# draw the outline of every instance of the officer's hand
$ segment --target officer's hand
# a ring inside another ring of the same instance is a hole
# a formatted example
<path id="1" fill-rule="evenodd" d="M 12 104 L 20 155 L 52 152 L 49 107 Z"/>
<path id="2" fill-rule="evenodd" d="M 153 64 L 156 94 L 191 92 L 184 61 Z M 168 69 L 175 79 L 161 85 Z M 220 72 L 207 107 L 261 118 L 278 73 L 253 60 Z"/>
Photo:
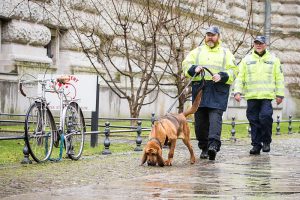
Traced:
<path id="1" fill-rule="evenodd" d="M 219 82 L 221 80 L 221 76 L 218 74 L 214 74 L 212 78 L 213 81 L 215 82 Z"/>
<path id="2" fill-rule="evenodd" d="M 234 97 L 237 102 L 240 102 L 241 98 L 241 96 L 238 92 L 237 95 L 236 93 Z"/>
<path id="3" fill-rule="evenodd" d="M 281 104 L 283 100 L 282 98 L 278 97 L 276 97 L 276 101 L 277 105 Z"/>
<path id="4" fill-rule="evenodd" d="M 195 69 L 195 73 L 199 74 L 203 69 L 203 67 L 201 66 L 197 66 Z"/>

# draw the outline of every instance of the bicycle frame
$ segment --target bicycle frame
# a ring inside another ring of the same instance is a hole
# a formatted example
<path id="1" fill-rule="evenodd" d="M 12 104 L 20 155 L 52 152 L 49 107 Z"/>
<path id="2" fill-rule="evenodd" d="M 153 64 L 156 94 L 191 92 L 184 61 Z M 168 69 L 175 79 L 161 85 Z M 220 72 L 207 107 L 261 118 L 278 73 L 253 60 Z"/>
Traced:
<path id="1" fill-rule="evenodd" d="M 79 159 L 83 149 L 84 141 L 85 125 L 83 114 L 78 104 L 77 105 L 77 100 L 69 100 L 65 94 L 64 91 L 64 86 L 62 87 L 57 88 L 59 89 L 54 89 L 55 91 L 58 95 L 59 100 L 59 104 L 60 110 L 59 108 L 60 117 L 58 129 L 58 135 L 59 135 L 61 139 L 60 138 L 61 143 L 64 143 L 65 145 L 66 152 L 69 158 L 75 160 Z M 80 145 L 79 150 L 77 155 L 72 154 L 74 149 L 74 145 L 73 140 L 77 137 L 81 138 L 80 139 Z M 75 109 L 78 116 L 74 118 L 73 114 L 74 110 L 72 109 Z M 81 127 L 78 134 L 78 130 L 72 130 L 78 127 Z M 68 112 L 72 112 L 72 117 L 68 116 Z M 74 120 L 79 120 L 79 125 L 78 122 L 74 123 Z M 66 120 L 68 124 L 66 124 Z M 60 156 L 61 158 L 61 153 Z"/>
<path id="2" fill-rule="evenodd" d="M 60 134 L 63 130 L 65 125 L 65 121 L 63 116 L 66 116 L 67 109 L 66 108 L 70 105 L 75 103 L 77 106 L 77 101 L 75 100 L 68 100 L 65 94 L 64 93 L 64 88 L 62 87 L 58 89 L 60 90 L 55 91 L 58 93 L 59 103 L 60 110 L 59 108 L 60 117 L 58 129 L 58 130 Z M 80 114 L 82 114 L 81 110 L 80 109 Z M 78 107 L 79 109 L 79 106 Z M 85 124 L 84 125 L 85 127 Z"/>
<path id="3" fill-rule="evenodd" d="M 60 143 L 60 154 L 58 159 L 51 159 L 52 160 L 62 160 L 63 145 L 65 147 L 68 157 L 74 160 L 78 160 L 82 153 L 84 142 L 85 124 L 82 112 L 76 100 L 68 100 L 68 99 L 64 92 L 64 86 L 57 89 L 55 86 L 56 82 L 51 81 L 54 87 L 47 89 L 46 87 L 49 80 L 31 80 L 29 81 L 19 81 L 19 88 L 22 95 L 27 96 L 22 89 L 22 84 L 36 82 L 40 83 L 42 87 L 41 95 L 38 97 L 29 97 L 27 98 L 35 100 L 30 106 L 26 115 L 25 124 L 26 129 L 25 130 L 25 141 L 34 160 L 38 162 L 43 162 L 48 159 L 49 159 L 51 154 L 53 145 L 59 148 L 59 141 Z M 60 107 L 59 110 L 59 125 L 56 126 L 53 116 L 48 106 L 48 103 L 46 97 L 46 92 L 54 92 L 58 94 Z M 44 153 L 45 151 L 45 156 L 43 156 L 43 146 L 45 146 Z M 66 126 L 66 121 L 71 124 Z M 55 81 L 60 82 L 59 78 Z M 68 126 L 68 130 L 64 129 Z M 49 136 L 51 140 L 48 140 Z"/>

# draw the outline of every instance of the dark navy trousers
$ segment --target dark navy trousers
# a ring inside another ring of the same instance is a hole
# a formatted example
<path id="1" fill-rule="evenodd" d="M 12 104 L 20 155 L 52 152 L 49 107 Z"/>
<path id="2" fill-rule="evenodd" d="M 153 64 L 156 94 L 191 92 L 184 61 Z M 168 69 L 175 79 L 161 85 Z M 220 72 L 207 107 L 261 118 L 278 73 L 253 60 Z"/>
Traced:
<path id="1" fill-rule="evenodd" d="M 220 150 L 221 142 L 221 138 L 220 140 L 222 128 L 222 120 L 223 110 L 211 108 L 203 107 L 199 107 L 195 114 L 194 113 L 195 127 L 195 131 L 196 137 L 198 141 L 198 146 L 200 149 L 204 149 L 208 148 L 213 142 L 215 146 L 216 145 L 218 151 Z"/>
<path id="2" fill-rule="evenodd" d="M 264 143 L 271 143 L 272 139 L 272 128 L 273 120 L 272 116 L 273 114 L 273 110 L 271 102 L 273 100 L 265 99 L 250 99 L 252 100 L 247 100 L 247 108 L 246 115 L 250 124 L 251 130 L 251 138 L 252 142 L 251 145 L 253 146 L 257 146 L 261 147 L 263 142 Z"/>

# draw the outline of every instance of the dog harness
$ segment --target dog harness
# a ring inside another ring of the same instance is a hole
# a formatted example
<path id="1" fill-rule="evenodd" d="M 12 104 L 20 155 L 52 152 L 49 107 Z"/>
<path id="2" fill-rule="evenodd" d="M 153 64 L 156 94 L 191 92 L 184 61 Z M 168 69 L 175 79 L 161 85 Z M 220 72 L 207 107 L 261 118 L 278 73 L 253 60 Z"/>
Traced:
<path id="1" fill-rule="evenodd" d="M 149 141 L 153 141 L 152 140 L 156 142 L 160 147 L 162 150 L 162 146 L 160 141 L 156 138 L 150 138 Z"/>

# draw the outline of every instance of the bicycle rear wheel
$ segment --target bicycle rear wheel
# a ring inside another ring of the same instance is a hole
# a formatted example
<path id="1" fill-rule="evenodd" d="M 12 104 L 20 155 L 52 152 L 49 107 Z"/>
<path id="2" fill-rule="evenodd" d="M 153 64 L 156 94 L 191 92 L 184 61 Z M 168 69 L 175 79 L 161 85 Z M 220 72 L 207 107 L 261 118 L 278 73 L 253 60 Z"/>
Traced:
<path id="1" fill-rule="evenodd" d="M 78 104 L 76 102 L 72 102 L 64 108 L 64 112 L 63 117 L 64 121 L 63 126 L 63 132 L 65 136 L 66 147 L 66 151 L 69 158 L 73 160 L 78 160 L 80 157 L 83 151 L 85 134 L 86 130 L 85 125 L 85 123 L 82 111 Z"/>
<path id="2" fill-rule="evenodd" d="M 48 160 L 51 154 L 53 146 L 54 139 L 54 134 L 56 134 L 56 127 L 53 116 L 48 108 L 44 106 L 39 102 L 34 102 L 30 107 L 26 115 L 25 122 L 25 141 L 28 148 L 30 154 L 35 161 L 39 163 Z"/>

